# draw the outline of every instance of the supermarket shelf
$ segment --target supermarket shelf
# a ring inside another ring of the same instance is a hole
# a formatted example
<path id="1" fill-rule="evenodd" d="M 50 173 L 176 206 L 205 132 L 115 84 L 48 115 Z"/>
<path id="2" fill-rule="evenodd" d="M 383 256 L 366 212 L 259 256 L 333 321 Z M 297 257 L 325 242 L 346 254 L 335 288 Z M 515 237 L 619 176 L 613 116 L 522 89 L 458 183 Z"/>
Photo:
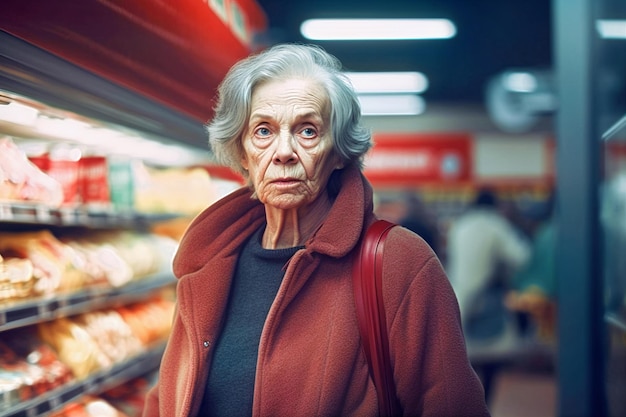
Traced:
<path id="1" fill-rule="evenodd" d="M 179 214 L 148 214 L 131 212 L 127 213 L 103 209 L 97 210 L 86 207 L 60 208 L 54 208 L 42 204 L 23 202 L 0 202 L 0 222 L 8 223 L 56 226 L 82 227 L 103 229 L 108 228 L 136 228 L 149 225 L 155 222 L 176 218 Z"/>
<path id="2" fill-rule="evenodd" d="M 168 271 L 148 277 L 138 279 L 118 288 L 105 287 L 84 289 L 80 291 L 66 294 L 58 294 L 52 297 L 40 298 L 0 303 L 0 332 L 16 328 L 52 320 L 58 318 L 91 311 L 115 305 L 125 304 L 149 298 L 155 291 L 174 283 L 175 279 L 172 273 Z"/>
<path id="3" fill-rule="evenodd" d="M 24 417 L 45 416 L 70 402 L 74 401 L 87 394 L 98 394 L 132 379 L 138 377 L 158 368 L 166 343 L 162 342 L 146 351 L 123 362 L 97 372 L 85 379 L 67 384 L 29 400 L 16 405 L 6 410 L 1 410 L 0 415 L 4 417 Z"/>

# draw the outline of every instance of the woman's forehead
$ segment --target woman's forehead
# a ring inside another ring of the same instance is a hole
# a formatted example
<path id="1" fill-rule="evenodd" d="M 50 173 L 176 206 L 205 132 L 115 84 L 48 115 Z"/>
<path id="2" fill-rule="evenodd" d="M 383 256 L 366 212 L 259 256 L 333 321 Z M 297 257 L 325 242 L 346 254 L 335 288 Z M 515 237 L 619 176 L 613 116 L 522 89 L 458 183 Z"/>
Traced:
<path id="1" fill-rule="evenodd" d="M 319 82 L 309 79 L 293 78 L 268 81 L 260 85 L 253 91 L 251 103 L 252 116 L 256 113 L 269 113 L 268 115 L 278 112 L 283 112 L 287 111 L 299 113 L 307 113 L 316 112 L 324 116 L 328 111 L 328 103 L 329 99 L 326 91 Z"/>

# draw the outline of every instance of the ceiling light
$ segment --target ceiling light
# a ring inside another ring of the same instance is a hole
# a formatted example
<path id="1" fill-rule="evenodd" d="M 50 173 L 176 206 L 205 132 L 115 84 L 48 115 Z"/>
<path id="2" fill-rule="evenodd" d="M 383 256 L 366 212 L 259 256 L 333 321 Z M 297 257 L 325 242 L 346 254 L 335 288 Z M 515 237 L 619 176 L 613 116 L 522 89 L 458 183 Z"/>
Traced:
<path id="1" fill-rule="evenodd" d="M 602 38 L 609 39 L 626 39 L 626 20 L 597 20 L 596 23 L 596 28 Z"/>
<path id="2" fill-rule="evenodd" d="M 423 93 L 428 87 L 428 80 L 422 73 L 416 72 L 346 72 L 345 74 L 350 80 L 357 93 Z"/>
<path id="3" fill-rule="evenodd" d="M 300 29 L 304 37 L 313 40 L 389 40 L 412 39 L 446 39 L 456 36 L 456 27 L 449 19 L 311 19 L 303 22 Z"/>
<path id="4" fill-rule="evenodd" d="M 360 103 L 363 116 L 372 116 L 377 115 L 381 116 L 400 115 L 417 115 L 423 113 L 425 109 L 425 103 L 422 97 L 411 94 L 397 94 L 383 95 L 378 94 L 374 95 L 362 95 L 358 96 Z"/>

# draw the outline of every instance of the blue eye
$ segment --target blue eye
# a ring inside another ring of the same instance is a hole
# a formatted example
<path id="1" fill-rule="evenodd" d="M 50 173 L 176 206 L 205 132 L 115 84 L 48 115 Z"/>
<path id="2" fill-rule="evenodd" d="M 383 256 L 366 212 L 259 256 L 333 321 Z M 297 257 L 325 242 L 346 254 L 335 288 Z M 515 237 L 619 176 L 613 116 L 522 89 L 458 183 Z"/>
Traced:
<path id="1" fill-rule="evenodd" d="M 301 132 L 304 137 L 311 138 L 316 136 L 317 134 L 316 130 L 312 128 L 306 128 L 301 131 Z"/>
<path id="2" fill-rule="evenodd" d="M 271 132 L 268 128 L 264 127 L 261 127 L 256 130 L 255 134 L 262 137 L 266 137 L 270 135 L 271 133 Z"/>

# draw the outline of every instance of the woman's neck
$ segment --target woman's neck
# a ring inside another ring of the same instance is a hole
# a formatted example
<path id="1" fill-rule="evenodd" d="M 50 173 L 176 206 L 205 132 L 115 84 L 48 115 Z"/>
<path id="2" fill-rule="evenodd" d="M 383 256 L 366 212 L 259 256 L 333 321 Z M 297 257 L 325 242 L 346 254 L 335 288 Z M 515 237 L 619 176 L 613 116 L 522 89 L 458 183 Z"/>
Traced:
<path id="1" fill-rule="evenodd" d="M 320 226 L 327 215 L 332 204 L 326 193 L 322 193 L 314 202 L 304 207 L 284 210 L 275 208 L 270 206 L 266 206 L 266 217 L 267 225 L 262 238 L 262 246 L 266 249 L 277 249 L 286 248 L 304 245 L 304 244 Z"/>

